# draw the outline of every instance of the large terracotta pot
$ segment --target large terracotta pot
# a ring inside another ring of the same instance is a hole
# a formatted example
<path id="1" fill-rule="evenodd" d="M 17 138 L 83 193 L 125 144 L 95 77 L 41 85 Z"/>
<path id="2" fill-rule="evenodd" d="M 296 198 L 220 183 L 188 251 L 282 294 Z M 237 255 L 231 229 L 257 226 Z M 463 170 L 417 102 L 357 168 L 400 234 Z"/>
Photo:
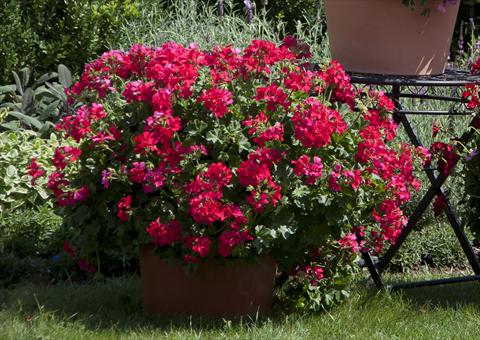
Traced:
<path id="1" fill-rule="evenodd" d="M 167 316 L 186 315 L 232 317 L 243 316 L 252 316 L 266 314 L 270 310 L 273 294 L 276 265 L 272 257 L 268 256 L 261 257 L 258 262 L 233 261 L 227 265 L 214 260 L 199 264 L 198 270 L 187 273 L 181 263 L 168 264 L 154 254 L 152 245 L 145 245 L 140 248 L 140 263 L 144 312 L 152 314 L 157 314 Z"/>
<path id="2" fill-rule="evenodd" d="M 445 69 L 449 52 L 460 0 L 454 5 L 447 5 L 445 13 L 438 11 L 434 5 L 439 2 L 431 0 L 426 4 L 432 8 L 428 16 L 421 15 L 422 6 L 418 4 L 417 9 L 413 11 L 402 4 L 400 0 L 325 0 L 325 5 L 328 33 L 332 58 L 338 60 L 346 70 L 359 72 L 388 74 L 415 75 L 442 74 Z"/>

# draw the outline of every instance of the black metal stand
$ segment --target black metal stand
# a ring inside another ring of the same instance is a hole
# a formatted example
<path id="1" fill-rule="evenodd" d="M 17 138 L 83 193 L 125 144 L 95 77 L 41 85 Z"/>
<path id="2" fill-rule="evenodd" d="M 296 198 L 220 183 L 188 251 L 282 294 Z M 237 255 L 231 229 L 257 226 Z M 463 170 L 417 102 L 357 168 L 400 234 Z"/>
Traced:
<path id="1" fill-rule="evenodd" d="M 426 167 L 425 171 L 431 185 L 413 212 L 397 240 L 375 264 L 368 252 L 362 253 L 363 259 L 377 288 L 382 289 L 400 289 L 480 280 L 480 264 L 464 231 L 460 221 L 442 188 L 448 176 L 441 174 L 436 176 L 434 170 Z M 452 278 L 404 283 L 388 286 L 384 284 L 381 275 L 383 271 L 398 251 L 436 195 L 444 195 L 446 199 L 445 214 L 472 268 L 475 275 Z M 463 89 L 467 83 L 480 83 L 480 78 L 463 71 L 447 70 L 443 75 L 435 76 L 399 76 L 351 73 L 351 83 L 356 84 L 390 87 L 392 92 L 387 93 L 395 103 L 394 118 L 396 122 L 402 124 L 411 142 L 416 146 L 422 146 L 421 141 L 415 131 L 407 115 L 472 115 L 472 111 L 466 110 L 464 101 L 458 91 Z M 453 103 L 453 108 L 448 111 L 405 110 L 400 103 L 400 98 L 415 98 L 425 100 L 438 100 Z M 428 89 L 439 88 L 437 87 L 452 88 L 452 95 L 448 96 L 433 94 L 428 94 Z M 472 120 L 467 130 L 459 139 L 460 143 L 466 144 L 473 135 Z"/>

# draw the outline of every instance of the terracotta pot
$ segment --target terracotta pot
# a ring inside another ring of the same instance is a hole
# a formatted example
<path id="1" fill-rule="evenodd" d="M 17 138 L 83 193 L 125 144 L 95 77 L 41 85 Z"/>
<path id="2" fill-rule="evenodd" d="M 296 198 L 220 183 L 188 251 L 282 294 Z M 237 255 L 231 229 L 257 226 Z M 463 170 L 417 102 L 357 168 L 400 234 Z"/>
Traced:
<path id="1" fill-rule="evenodd" d="M 430 1 L 426 4 L 431 8 L 429 16 L 421 16 L 422 6 L 417 4 L 417 8 L 414 12 L 402 4 L 400 0 L 325 0 L 325 5 L 328 33 L 332 58 L 338 60 L 346 70 L 351 71 L 371 73 L 407 75 L 419 75 L 440 74 L 444 72 L 449 54 L 452 37 L 460 1 L 455 5 L 447 5 L 447 10 L 444 14 L 436 9 L 435 5 L 438 1 Z"/>
<path id="2" fill-rule="evenodd" d="M 257 262 L 253 263 L 237 260 L 227 265 L 215 260 L 200 264 L 197 270 L 187 274 L 181 263 L 168 264 L 154 254 L 152 245 L 145 245 L 140 248 L 140 263 L 143 294 L 143 306 L 146 313 L 168 316 L 184 315 L 234 317 L 269 313 L 272 302 L 276 264 L 272 257 L 268 256 L 261 257 Z"/>

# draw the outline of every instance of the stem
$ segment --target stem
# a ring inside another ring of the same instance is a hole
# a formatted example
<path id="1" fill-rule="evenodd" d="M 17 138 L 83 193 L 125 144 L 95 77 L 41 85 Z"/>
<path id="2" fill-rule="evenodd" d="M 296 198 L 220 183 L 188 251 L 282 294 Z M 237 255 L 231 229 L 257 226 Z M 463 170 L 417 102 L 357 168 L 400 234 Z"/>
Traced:
<path id="1" fill-rule="evenodd" d="M 224 0 L 218 0 L 217 3 L 217 10 L 218 16 L 223 17 L 224 15 Z"/>
<path id="2" fill-rule="evenodd" d="M 250 24 L 252 23 L 253 19 L 253 3 L 249 0 L 245 0 L 243 1 L 244 3 L 247 15 L 247 23 Z"/>

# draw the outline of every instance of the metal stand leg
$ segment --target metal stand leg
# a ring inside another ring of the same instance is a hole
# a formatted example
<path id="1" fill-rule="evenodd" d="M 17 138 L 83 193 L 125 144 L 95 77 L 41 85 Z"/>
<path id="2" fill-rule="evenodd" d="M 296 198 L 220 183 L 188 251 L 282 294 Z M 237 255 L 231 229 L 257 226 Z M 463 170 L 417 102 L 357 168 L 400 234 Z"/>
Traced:
<path id="1" fill-rule="evenodd" d="M 431 184 L 429 189 L 417 206 L 408 222 L 397 239 L 396 243 L 391 246 L 375 266 L 368 252 L 363 252 L 362 256 L 375 284 L 378 290 L 386 288 L 381 277 L 381 273 L 390 262 L 419 220 L 436 195 L 444 195 L 446 200 L 445 212 L 448 220 L 454 231 L 473 270 L 476 275 L 454 278 L 404 283 L 386 287 L 392 289 L 398 289 L 454 283 L 480 280 L 480 264 L 467 237 L 464 232 L 459 219 L 454 210 L 450 202 L 441 188 L 448 177 L 441 173 L 437 178 L 432 169 L 424 169 Z M 394 119 L 397 124 L 401 123 L 404 127 L 412 143 L 416 146 L 422 146 L 421 142 L 410 123 L 408 119 L 404 114 L 399 114 L 402 110 L 400 102 L 400 85 L 392 85 L 392 92 L 391 97 L 395 103 Z M 463 145 L 470 139 L 473 133 L 470 129 L 461 136 L 460 141 Z"/>
<path id="2" fill-rule="evenodd" d="M 441 188 L 437 193 L 439 195 L 444 195 L 446 202 L 445 213 L 449 222 L 453 229 L 472 268 L 475 274 L 480 274 L 480 264 L 475 254 L 469 241 L 464 232 L 459 219 L 454 210 L 448 198 Z M 408 134 L 410 139 L 415 146 L 422 146 L 421 141 L 415 133 L 408 119 L 405 115 L 401 115 L 401 119 L 402 123 Z M 437 177 L 436 179 L 434 172 L 431 168 L 427 168 L 425 171 L 430 182 L 432 184 L 436 181 Z"/>

